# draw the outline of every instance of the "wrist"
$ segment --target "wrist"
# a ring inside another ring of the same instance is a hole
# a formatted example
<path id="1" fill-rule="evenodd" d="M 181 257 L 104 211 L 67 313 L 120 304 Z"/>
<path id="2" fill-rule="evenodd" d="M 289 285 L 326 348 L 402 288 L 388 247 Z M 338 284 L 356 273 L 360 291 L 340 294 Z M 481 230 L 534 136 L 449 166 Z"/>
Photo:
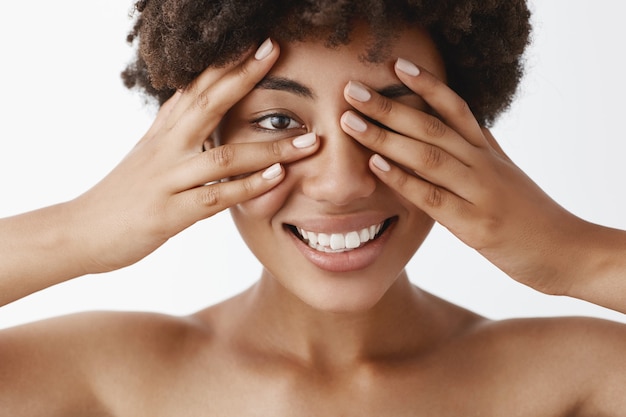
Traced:
<path id="1" fill-rule="evenodd" d="M 72 209 L 70 204 L 62 203 L 12 217 L 0 220 L 0 233 L 3 237 L 0 245 L 0 303 L 5 304 L 35 292 L 87 273 L 80 258 L 79 246 L 73 237 L 74 230 L 71 223 Z"/>
<path id="2" fill-rule="evenodd" d="M 587 278 L 597 266 L 595 256 L 589 252 L 598 250 L 590 233 L 596 226 L 589 223 L 567 211 L 559 207 L 559 211 L 551 212 L 550 221 L 544 222 L 543 226 L 537 228 L 541 237 L 533 240 L 532 246 L 528 246 L 529 254 L 519 266 L 508 274 L 519 282 L 545 294 L 563 296 L 571 296 L 584 286 Z"/>
<path id="3" fill-rule="evenodd" d="M 626 295 L 626 256 L 626 232 L 619 230 L 587 222 L 584 222 L 584 226 L 576 240 L 578 248 L 576 258 L 572 259 L 571 284 L 564 295 L 586 300 L 601 305 L 621 311 L 625 309 L 624 302 Z"/>

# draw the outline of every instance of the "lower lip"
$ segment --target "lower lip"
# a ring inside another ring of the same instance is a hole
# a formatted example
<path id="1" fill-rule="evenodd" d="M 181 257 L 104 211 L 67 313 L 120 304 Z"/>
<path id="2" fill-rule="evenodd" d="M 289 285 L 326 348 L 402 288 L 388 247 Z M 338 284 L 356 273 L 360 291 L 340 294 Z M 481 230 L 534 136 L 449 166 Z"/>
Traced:
<path id="1" fill-rule="evenodd" d="M 296 246 L 304 256 L 308 260 L 320 269 L 331 272 L 348 272 L 361 270 L 373 264 L 382 252 L 385 244 L 388 239 L 395 224 L 392 224 L 377 238 L 356 249 L 346 251 L 338 253 L 327 253 L 318 251 L 310 247 L 292 233 L 287 231 L 295 242 Z"/>

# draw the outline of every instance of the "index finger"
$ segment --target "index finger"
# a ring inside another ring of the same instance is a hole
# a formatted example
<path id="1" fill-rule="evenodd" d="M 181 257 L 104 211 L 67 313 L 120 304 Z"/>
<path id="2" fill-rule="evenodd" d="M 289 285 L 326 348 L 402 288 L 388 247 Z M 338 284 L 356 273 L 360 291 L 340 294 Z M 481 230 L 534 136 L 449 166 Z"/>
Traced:
<path id="1" fill-rule="evenodd" d="M 237 65 L 224 72 L 210 68 L 206 70 L 184 91 L 180 100 L 176 107 L 172 112 L 169 119 L 169 127 L 182 142 L 183 147 L 196 147 L 200 148 L 202 144 L 216 128 L 227 111 L 253 89 L 258 82 L 264 77 L 279 57 L 279 47 L 268 38 L 257 50 L 255 54 L 248 57 Z"/>
<path id="2" fill-rule="evenodd" d="M 468 104 L 447 85 L 425 69 L 419 68 L 413 63 L 402 58 L 398 58 L 395 65 L 396 74 L 404 84 L 426 101 L 429 105 L 447 125 L 473 145 L 482 147 L 487 144 L 478 122 L 472 113 Z"/>

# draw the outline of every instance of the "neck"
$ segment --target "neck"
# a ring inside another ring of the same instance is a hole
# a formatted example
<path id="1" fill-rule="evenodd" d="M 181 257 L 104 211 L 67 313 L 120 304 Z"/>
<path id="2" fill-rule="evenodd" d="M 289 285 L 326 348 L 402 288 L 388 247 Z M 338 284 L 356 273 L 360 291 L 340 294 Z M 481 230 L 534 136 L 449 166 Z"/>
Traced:
<path id="1" fill-rule="evenodd" d="M 266 272 L 257 284 L 244 294 L 241 330 L 258 345 L 259 340 L 263 341 L 263 350 L 270 352 L 279 352 L 283 355 L 312 366 L 335 366 L 341 364 L 400 358 L 427 349 L 442 337 L 442 332 L 450 326 L 451 314 L 440 314 L 445 309 L 437 308 L 447 304 L 413 286 L 404 271 L 376 305 L 367 311 L 344 313 L 335 313 L 316 310 L 292 295 Z"/>

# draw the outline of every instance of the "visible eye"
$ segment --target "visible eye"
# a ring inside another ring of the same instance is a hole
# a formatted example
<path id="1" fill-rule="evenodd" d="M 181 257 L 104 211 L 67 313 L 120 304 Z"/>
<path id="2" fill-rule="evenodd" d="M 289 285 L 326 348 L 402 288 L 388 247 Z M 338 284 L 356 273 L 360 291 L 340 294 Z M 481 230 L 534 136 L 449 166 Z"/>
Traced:
<path id="1" fill-rule="evenodd" d="M 291 117 L 283 114 L 270 114 L 262 117 L 253 121 L 254 125 L 258 128 L 265 130 L 274 131 L 294 129 L 304 129 L 304 125 L 298 121 Z"/>

